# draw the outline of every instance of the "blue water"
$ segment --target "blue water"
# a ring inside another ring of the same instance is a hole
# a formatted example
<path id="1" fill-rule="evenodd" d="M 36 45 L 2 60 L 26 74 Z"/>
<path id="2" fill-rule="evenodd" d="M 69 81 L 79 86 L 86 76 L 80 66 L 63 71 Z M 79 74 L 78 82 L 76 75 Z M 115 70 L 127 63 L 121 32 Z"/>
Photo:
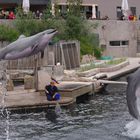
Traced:
<path id="1" fill-rule="evenodd" d="M 125 93 L 126 89 L 126 86 L 115 85 L 111 85 L 107 87 L 108 94 L 103 95 L 97 94 L 84 100 L 84 102 L 81 102 L 74 105 L 71 108 L 65 109 L 62 108 L 62 112 L 58 116 L 55 112 L 55 109 L 48 110 L 45 112 L 38 113 L 22 114 L 11 114 L 8 120 L 1 116 L 0 127 L 0 140 L 57 140 L 131 140 L 133 139 L 128 137 L 121 134 L 125 131 L 124 129 L 125 125 L 132 119 L 128 112 L 126 101 L 126 97 Z M 6 134 L 6 129 L 8 131 Z"/>

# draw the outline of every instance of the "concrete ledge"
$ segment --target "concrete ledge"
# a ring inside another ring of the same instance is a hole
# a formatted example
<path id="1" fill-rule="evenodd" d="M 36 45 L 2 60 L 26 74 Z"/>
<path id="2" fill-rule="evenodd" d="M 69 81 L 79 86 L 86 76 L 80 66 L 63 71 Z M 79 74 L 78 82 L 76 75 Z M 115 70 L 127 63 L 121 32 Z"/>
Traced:
<path id="1" fill-rule="evenodd" d="M 100 69 L 99 68 L 96 68 L 82 72 L 78 72 L 76 73 L 80 78 L 80 76 L 83 77 L 89 77 L 94 75 L 100 72 Z"/>
<path id="2" fill-rule="evenodd" d="M 124 67 L 128 65 L 129 65 L 129 61 L 127 61 L 120 63 L 120 64 L 105 68 L 95 68 L 87 71 L 81 72 L 77 72 L 77 74 L 80 78 L 80 76 L 83 77 L 89 77 L 101 72 L 111 72 L 119 70 Z"/>
<path id="3" fill-rule="evenodd" d="M 119 70 L 128 65 L 129 65 L 129 61 L 126 61 L 121 63 L 117 65 L 116 65 L 106 68 L 99 68 L 100 70 L 100 72 L 111 72 Z"/>

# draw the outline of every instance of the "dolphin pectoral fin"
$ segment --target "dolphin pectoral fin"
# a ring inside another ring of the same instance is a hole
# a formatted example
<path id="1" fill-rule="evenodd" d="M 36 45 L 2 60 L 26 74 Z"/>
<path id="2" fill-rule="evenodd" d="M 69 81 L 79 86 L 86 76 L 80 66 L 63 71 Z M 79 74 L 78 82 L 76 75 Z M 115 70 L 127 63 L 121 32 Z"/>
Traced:
<path id="1" fill-rule="evenodd" d="M 44 58 L 44 51 L 45 50 L 41 51 L 41 59 Z"/>
<path id="2" fill-rule="evenodd" d="M 31 47 L 32 52 L 36 50 L 35 49 L 39 48 L 38 47 L 38 43 L 37 43 Z"/>

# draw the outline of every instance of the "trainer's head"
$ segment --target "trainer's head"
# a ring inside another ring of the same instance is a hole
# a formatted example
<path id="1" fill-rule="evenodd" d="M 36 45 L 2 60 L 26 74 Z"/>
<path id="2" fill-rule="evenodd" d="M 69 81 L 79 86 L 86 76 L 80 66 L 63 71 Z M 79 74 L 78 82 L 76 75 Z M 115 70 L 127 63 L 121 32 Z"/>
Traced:
<path id="1" fill-rule="evenodd" d="M 50 85 L 54 86 L 56 83 L 56 82 L 52 80 L 50 83 Z"/>

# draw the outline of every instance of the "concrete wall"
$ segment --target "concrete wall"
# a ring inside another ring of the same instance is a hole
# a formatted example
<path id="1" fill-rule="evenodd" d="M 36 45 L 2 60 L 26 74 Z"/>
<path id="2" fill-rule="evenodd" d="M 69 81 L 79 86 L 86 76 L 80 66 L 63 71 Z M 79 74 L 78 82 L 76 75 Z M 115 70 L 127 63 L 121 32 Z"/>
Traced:
<path id="1" fill-rule="evenodd" d="M 129 57 L 135 57 L 137 53 L 137 38 L 138 30 L 140 23 L 138 22 L 123 21 L 115 20 L 108 20 L 106 21 L 89 21 L 89 24 L 93 24 L 98 23 L 98 25 L 97 29 L 93 29 L 92 27 L 92 32 L 96 32 L 99 33 L 99 37 L 100 47 L 102 47 L 104 50 L 103 55 L 111 56 L 116 57 L 124 56 L 124 57 L 128 56 Z M 129 43 L 128 45 L 112 46 L 110 45 L 110 41 L 129 41 Z"/>

